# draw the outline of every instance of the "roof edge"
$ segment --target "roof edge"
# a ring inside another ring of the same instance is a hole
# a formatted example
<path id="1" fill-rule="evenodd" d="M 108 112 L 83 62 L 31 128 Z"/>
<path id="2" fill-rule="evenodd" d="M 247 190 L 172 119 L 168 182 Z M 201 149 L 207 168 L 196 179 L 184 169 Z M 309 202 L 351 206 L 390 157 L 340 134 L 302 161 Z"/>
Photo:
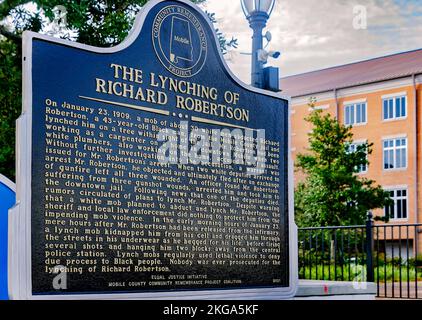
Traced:
<path id="1" fill-rule="evenodd" d="M 367 62 L 380 59 L 392 57 L 399 55 L 411 53 L 415 52 L 420 51 L 422 52 L 422 48 L 417 48 L 419 49 L 414 49 L 412 50 L 395 53 L 377 57 L 371 58 L 365 60 L 361 60 L 348 63 L 325 68 L 313 70 L 284 77 L 278 79 L 282 80 L 290 78 L 319 72 L 338 68 L 355 65 L 356 64 Z"/>
<path id="2" fill-rule="evenodd" d="M 417 73 L 412 73 L 401 75 L 400 76 L 381 79 L 375 80 L 377 81 L 372 81 L 364 82 L 356 84 L 352 84 L 344 86 L 330 88 L 320 91 L 310 92 L 297 95 L 291 95 L 291 98 L 298 98 L 316 94 L 320 94 L 330 92 L 336 90 L 348 89 L 350 88 L 362 86 L 364 85 L 375 84 L 390 80 L 402 79 L 411 76 L 416 75 L 414 76 L 422 75 L 422 71 Z M 283 89 L 281 92 L 283 93 Z"/>

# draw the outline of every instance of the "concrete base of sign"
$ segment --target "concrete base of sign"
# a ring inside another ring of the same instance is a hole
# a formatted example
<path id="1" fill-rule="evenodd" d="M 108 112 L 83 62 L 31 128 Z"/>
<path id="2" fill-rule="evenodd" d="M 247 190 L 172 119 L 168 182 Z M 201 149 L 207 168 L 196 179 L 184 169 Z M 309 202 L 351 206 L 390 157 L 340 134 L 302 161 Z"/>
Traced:
<path id="1" fill-rule="evenodd" d="M 377 293 L 377 288 L 375 283 L 359 282 L 348 282 L 326 281 L 322 281 L 300 280 L 297 292 L 294 300 L 374 300 Z"/>

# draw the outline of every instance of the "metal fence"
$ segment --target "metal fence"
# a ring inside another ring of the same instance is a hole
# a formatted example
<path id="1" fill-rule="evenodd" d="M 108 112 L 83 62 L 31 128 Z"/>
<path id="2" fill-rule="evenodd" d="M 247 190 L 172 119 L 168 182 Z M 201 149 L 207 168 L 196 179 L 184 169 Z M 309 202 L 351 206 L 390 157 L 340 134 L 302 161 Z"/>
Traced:
<path id="1" fill-rule="evenodd" d="M 299 275 L 301 279 L 316 280 L 345 281 L 354 281 L 358 287 L 362 282 L 377 282 L 377 295 L 381 298 L 397 298 L 422 299 L 422 255 L 418 255 L 419 250 L 416 236 L 422 228 L 422 224 L 374 224 L 370 216 L 365 225 L 334 227 L 300 228 L 298 236 L 299 244 Z"/>

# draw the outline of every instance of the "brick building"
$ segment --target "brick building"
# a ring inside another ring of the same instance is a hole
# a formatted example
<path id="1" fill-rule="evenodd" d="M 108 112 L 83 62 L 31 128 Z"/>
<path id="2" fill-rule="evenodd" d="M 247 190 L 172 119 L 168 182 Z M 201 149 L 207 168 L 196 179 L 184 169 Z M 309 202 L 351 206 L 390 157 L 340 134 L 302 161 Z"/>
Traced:
<path id="1" fill-rule="evenodd" d="M 342 123 L 353 126 L 354 141 L 355 145 L 365 141 L 374 143 L 373 152 L 368 158 L 370 164 L 361 168 L 360 175 L 373 179 L 391 193 L 395 206 L 374 211 L 375 215 L 390 215 L 390 224 L 399 224 L 422 223 L 422 144 L 422 115 L 421 111 L 422 97 L 422 49 L 392 55 L 287 77 L 281 79 L 281 87 L 284 94 L 292 97 L 291 119 L 292 127 L 292 156 L 294 160 L 297 154 L 304 152 L 308 144 L 308 134 L 312 127 L 303 119 L 311 112 L 308 104 L 311 97 L 316 98 L 316 107 L 332 114 Z M 411 227 L 408 239 L 415 250 L 415 237 L 418 241 L 418 252 L 422 253 L 422 234 L 416 234 Z M 303 178 L 296 174 L 295 183 Z"/>

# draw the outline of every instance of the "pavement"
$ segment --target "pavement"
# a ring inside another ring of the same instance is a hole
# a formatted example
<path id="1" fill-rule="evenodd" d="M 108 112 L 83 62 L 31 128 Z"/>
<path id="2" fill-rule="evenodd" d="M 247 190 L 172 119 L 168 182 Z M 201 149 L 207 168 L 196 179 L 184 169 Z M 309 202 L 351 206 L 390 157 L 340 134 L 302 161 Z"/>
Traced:
<path id="1" fill-rule="evenodd" d="M 401 288 L 399 282 L 391 283 L 393 282 L 385 283 L 379 283 L 379 297 L 376 298 L 378 299 L 414 299 L 419 298 L 417 299 L 422 299 L 422 283 L 420 280 L 417 284 L 413 281 L 408 284 L 407 282 L 402 282 Z M 417 296 L 416 294 L 417 291 Z"/>
<path id="2" fill-rule="evenodd" d="M 347 282 L 325 281 L 300 280 L 297 292 L 294 300 L 366 300 L 374 300 L 376 295 L 376 285 L 373 283 L 361 283 Z"/>

